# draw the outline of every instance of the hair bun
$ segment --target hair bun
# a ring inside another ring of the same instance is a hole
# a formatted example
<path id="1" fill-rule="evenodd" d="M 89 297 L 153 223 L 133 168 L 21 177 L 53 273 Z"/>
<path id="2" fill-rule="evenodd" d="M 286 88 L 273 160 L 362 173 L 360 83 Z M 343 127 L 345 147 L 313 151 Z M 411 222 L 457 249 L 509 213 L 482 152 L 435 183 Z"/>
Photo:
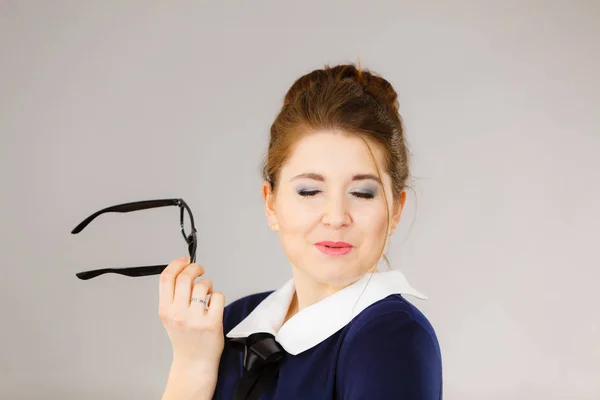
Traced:
<path id="1" fill-rule="evenodd" d="M 323 69 L 315 70 L 297 79 L 285 95 L 283 105 L 287 106 L 295 102 L 298 97 L 310 92 L 314 91 L 318 92 L 322 87 L 330 84 L 336 82 L 350 81 L 358 84 L 364 93 L 375 99 L 377 103 L 386 108 L 391 109 L 394 114 L 399 114 L 399 109 L 398 96 L 392 85 L 385 79 L 378 74 L 362 68 L 359 63 L 358 67 L 353 64 L 347 64 L 337 65 L 333 67 L 325 65 Z"/>
<path id="2" fill-rule="evenodd" d="M 391 83 L 376 73 L 372 72 L 368 69 L 363 69 L 359 63 L 358 67 L 352 64 L 339 65 L 331 68 L 331 72 L 335 79 L 340 81 L 345 79 L 349 79 L 359 84 L 365 92 L 374 98 L 381 104 L 386 107 L 390 107 L 396 114 L 399 110 L 398 96 Z"/>

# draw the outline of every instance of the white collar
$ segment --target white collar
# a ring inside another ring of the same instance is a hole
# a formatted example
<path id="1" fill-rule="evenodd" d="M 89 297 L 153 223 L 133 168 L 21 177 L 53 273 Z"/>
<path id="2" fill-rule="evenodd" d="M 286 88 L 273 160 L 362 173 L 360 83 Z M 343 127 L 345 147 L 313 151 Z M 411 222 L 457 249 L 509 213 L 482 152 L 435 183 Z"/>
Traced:
<path id="1" fill-rule="evenodd" d="M 273 334 L 278 343 L 290 354 L 296 355 L 317 345 L 335 333 L 349 323 L 353 317 L 372 304 L 392 294 L 407 294 L 424 300 L 428 297 L 411 287 L 404 275 L 398 270 L 382 272 L 375 272 L 369 280 L 372 273 L 368 273 L 354 283 L 331 295 L 303 309 L 292 317 L 282 327 L 282 322 L 287 314 L 295 289 L 293 278 L 287 281 L 282 287 L 270 294 L 244 319 L 225 335 L 229 338 L 247 337 L 254 332 L 267 332 Z"/>

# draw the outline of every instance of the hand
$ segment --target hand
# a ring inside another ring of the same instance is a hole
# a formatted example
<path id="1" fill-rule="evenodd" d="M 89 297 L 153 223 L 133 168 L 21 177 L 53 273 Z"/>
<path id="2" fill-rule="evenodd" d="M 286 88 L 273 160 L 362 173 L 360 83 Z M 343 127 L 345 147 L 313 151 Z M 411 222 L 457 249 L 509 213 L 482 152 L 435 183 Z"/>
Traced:
<path id="1" fill-rule="evenodd" d="M 171 341 L 173 352 L 173 363 L 216 375 L 224 346 L 223 325 L 223 316 L 225 297 L 221 292 L 213 292 L 212 280 L 204 278 L 195 283 L 195 279 L 205 273 L 204 268 L 198 264 L 189 264 L 189 256 L 172 261 L 160 275 L 159 296 L 159 315 Z M 206 310 L 205 303 L 191 301 L 191 297 L 205 300 L 210 293 L 210 299 Z"/>

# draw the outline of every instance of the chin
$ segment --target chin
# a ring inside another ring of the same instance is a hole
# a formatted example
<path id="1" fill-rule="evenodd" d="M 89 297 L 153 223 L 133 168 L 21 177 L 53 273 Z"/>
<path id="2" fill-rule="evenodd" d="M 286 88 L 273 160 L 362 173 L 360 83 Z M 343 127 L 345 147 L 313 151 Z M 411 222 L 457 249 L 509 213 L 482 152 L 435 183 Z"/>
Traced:
<path id="1" fill-rule="evenodd" d="M 359 268 L 347 263 L 314 263 L 313 266 L 318 266 L 317 270 L 312 267 L 309 269 L 304 269 L 305 273 L 317 281 L 321 283 L 336 287 L 344 287 L 352 283 L 358 279 L 363 275 Z"/>
<path id="2" fill-rule="evenodd" d="M 369 269 L 364 267 L 366 263 L 359 260 L 358 254 L 336 257 L 331 257 L 324 255 L 313 246 L 309 248 L 284 248 L 287 257 L 291 262 L 292 266 L 302 274 L 319 283 L 336 287 L 341 288 L 349 285 L 362 277 Z"/>

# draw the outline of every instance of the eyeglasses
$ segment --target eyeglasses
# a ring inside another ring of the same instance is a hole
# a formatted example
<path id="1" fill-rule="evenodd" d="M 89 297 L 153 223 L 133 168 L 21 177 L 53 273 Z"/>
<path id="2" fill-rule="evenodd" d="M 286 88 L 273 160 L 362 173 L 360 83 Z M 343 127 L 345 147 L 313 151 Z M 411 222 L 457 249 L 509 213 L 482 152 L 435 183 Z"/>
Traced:
<path id="1" fill-rule="evenodd" d="M 178 206 L 180 209 L 180 220 L 181 232 L 187 244 L 190 257 L 191 263 L 195 263 L 197 244 L 196 229 L 192 213 L 189 207 L 183 199 L 160 199 L 126 203 L 109 207 L 96 212 L 88 217 L 73 229 L 71 233 L 76 234 L 80 232 L 96 218 L 102 214 L 110 212 L 115 212 L 124 213 L 167 206 Z M 113 273 L 132 277 L 136 277 L 154 275 L 158 275 L 166 268 L 168 264 L 163 265 L 159 265 L 119 268 L 108 268 L 92 270 L 76 273 L 76 275 L 79 279 L 86 280 L 108 273 Z"/>

